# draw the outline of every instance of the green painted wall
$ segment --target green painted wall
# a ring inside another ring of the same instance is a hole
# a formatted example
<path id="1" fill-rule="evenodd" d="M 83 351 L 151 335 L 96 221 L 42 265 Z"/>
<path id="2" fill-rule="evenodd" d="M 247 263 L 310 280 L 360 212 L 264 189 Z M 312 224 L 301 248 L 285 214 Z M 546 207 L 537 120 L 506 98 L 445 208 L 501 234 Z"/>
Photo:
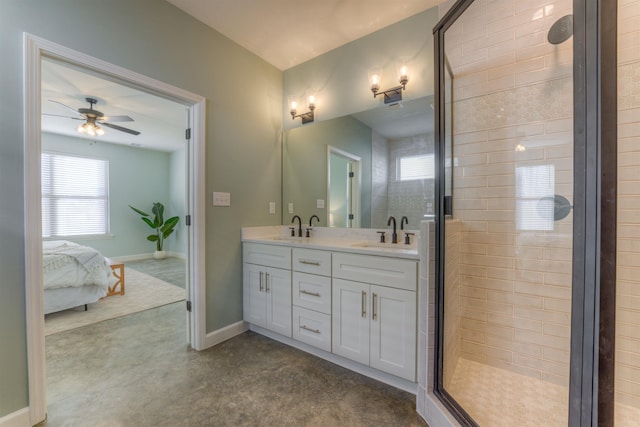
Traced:
<path id="1" fill-rule="evenodd" d="M 170 159 L 170 153 L 101 142 L 91 143 L 84 139 L 46 133 L 42 134 L 42 150 L 93 157 L 109 160 L 110 231 L 112 236 L 108 238 L 96 239 L 68 239 L 97 249 L 105 256 L 113 257 L 152 253 L 155 249 L 155 244 L 146 240 L 146 236 L 152 231 L 128 205 L 132 205 L 150 213 L 153 201 L 161 201 L 165 206 L 166 212 L 172 216 L 179 213 L 170 209 L 170 179 L 172 175 Z M 174 241 L 178 232 L 184 235 L 183 224 L 179 224 L 180 228 L 166 240 L 165 250 L 170 250 L 169 244 Z M 184 174 L 184 166 L 180 169 Z M 184 192 L 180 195 L 184 198 Z"/>
<path id="2" fill-rule="evenodd" d="M 186 254 L 188 241 L 187 239 L 188 235 L 184 221 L 186 214 L 186 182 L 185 149 L 172 152 L 170 156 L 169 179 L 169 203 L 166 207 L 171 216 L 178 215 L 181 219 L 179 225 L 176 230 L 165 243 L 165 250 L 171 251 L 181 254 Z"/>
<path id="3" fill-rule="evenodd" d="M 326 208 L 320 209 L 316 208 L 316 199 L 327 200 L 327 144 L 361 157 L 362 178 L 361 201 L 362 227 L 370 227 L 371 209 L 371 129 L 361 122 L 351 117 L 347 116 L 292 129 L 287 132 L 284 143 L 283 182 L 284 206 L 288 208 L 288 203 L 294 203 L 294 214 L 300 215 L 303 221 L 307 221 L 313 213 L 319 216 L 321 226 L 326 226 L 327 219 Z M 290 224 L 292 215 L 288 211 L 284 214 L 283 223 Z"/>
<path id="4" fill-rule="evenodd" d="M 242 319 L 242 283 L 240 227 L 247 225 L 272 225 L 280 223 L 280 215 L 268 215 L 268 202 L 273 201 L 280 207 L 280 138 L 282 119 L 282 72 L 170 4 L 160 0 L 0 0 L 0 127 L 2 131 L 0 145 L 0 314 L 0 418 L 28 405 L 25 304 L 24 214 L 23 63 L 23 31 L 32 34 L 201 95 L 207 97 L 206 134 L 206 254 L 207 330 L 212 331 Z M 210 199 L 212 191 L 226 191 L 232 193 L 232 207 L 211 208 Z"/>

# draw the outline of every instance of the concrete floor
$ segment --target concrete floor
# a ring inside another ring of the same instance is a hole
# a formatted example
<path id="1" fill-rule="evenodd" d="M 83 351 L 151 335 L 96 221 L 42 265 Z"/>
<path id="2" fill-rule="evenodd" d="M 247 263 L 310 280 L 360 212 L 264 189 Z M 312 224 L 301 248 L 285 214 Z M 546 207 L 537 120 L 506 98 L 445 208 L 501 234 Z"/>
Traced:
<path id="1" fill-rule="evenodd" d="M 296 426 L 427 426 L 415 411 L 415 396 L 383 384 L 249 331 L 209 350 L 198 352 L 187 348 L 184 303 L 170 305 L 52 335 L 46 338 L 48 415 L 47 426 Z"/>

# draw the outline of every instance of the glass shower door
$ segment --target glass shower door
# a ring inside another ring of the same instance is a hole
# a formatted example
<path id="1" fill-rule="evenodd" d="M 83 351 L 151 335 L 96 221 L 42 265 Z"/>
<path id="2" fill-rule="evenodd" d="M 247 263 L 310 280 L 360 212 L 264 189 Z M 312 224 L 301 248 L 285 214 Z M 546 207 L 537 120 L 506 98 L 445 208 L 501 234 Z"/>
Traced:
<path id="1" fill-rule="evenodd" d="M 440 185 L 447 216 L 441 222 L 440 300 L 439 391 L 458 408 L 466 422 L 483 426 L 512 425 L 524 426 L 567 425 L 569 397 L 573 227 L 573 87 L 572 0 L 543 2 L 532 0 L 474 0 L 444 32 L 444 58 L 449 66 L 440 108 L 444 110 L 444 140 L 442 167 L 450 171 L 450 180 Z"/>

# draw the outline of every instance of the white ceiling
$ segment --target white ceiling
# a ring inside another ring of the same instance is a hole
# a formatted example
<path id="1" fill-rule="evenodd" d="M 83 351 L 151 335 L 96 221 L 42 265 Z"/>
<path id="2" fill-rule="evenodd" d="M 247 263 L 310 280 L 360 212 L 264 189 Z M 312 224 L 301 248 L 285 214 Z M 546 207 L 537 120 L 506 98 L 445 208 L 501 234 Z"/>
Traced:
<path id="1" fill-rule="evenodd" d="M 322 0 L 310 1 L 288 0 L 166 0 L 221 33 L 281 70 L 285 70 L 331 50 L 444 2 L 446 0 Z"/>
<path id="2" fill-rule="evenodd" d="M 165 151 L 175 151 L 183 146 L 186 124 L 186 106 L 113 82 L 84 70 L 77 69 L 65 64 L 46 59 L 42 63 L 42 85 L 41 100 L 42 118 L 41 127 L 43 132 L 56 133 L 91 140 L 115 143 Z M 101 112 L 106 116 L 127 115 L 135 121 L 129 122 L 117 122 L 113 124 L 141 132 L 136 136 L 103 126 L 105 135 L 97 137 L 91 137 L 78 133 L 75 128 L 85 120 L 76 120 L 82 116 L 50 100 L 58 101 L 74 109 L 90 107 L 85 100 L 86 96 L 99 100 L 93 108 Z"/>
<path id="3" fill-rule="evenodd" d="M 445 0 L 323 0 L 302 3 L 298 0 L 166 0 L 183 10 L 280 69 L 284 70 L 439 4 Z M 180 104 L 110 81 L 99 75 L 52 60 L 44 60 L 42 71 L 42 131 L 95 140 L 173 152 L 183 146 L 186 120 L 186 108 Z M 95 98 L 99 103 L 93 107 L 106 115 L 128 115 L 135 121 L 113 123 L 142 132 L 137 136 L 104 127 L 105 135 L 98 137 L 88 137 L 77 132 L 76 127 L 83 122 L 77 119 L 82 117 L 72 111 L 48 100 L 55 100 L 75 109 L 89 107 L 85 97 Z"/>

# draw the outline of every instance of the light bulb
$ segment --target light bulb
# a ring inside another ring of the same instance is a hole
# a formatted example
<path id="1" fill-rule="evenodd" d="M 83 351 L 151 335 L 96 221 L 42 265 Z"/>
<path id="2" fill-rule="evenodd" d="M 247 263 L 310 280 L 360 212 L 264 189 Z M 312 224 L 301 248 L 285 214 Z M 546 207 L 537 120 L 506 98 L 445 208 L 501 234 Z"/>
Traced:
<path id="1" fill-rule="evenodd" d="M 308 99 L 309 104 L 309 108 L 312 109 L 315 107 L 315 96 L 311 95 Z"/>
<path id="2" fill-rule="evenodd" d="M 78 124 L 77 131 L 80 133 L 85 133 L 85 124 L 80 124 L 79 126 Z"/>
<path id="3" fill-rule="evenodd" d="M 99 137 L 100 136 L 104 135 L 105 132 L 104 131 L 101 127 L 97 126 L 96 127 L 96 133 Z"/>

